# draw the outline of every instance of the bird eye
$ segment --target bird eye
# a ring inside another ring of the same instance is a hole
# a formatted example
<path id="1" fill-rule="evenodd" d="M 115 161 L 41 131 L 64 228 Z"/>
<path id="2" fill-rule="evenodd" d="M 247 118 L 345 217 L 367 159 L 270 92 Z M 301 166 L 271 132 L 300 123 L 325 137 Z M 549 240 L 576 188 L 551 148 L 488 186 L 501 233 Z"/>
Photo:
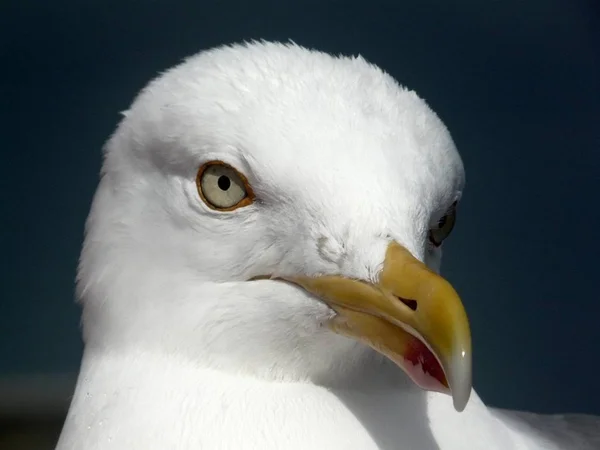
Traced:
<path id="1" fill-rule="evenodd" d="M 232 211 L 241 207 L 249 205 L 253 202 L 253 194 L 251 189 L 245 176 L 229 165 L 220 161 L 212 161 L 202 165 L 198 171 L 196 182 L 199 194 L 202 199 L 210 208 L 222 211 Z"/>
<path id="2" fill-rule="evenodd" d="M 456 218 L 456 201 L 451 207 L 449 211 L 441 218 L 436 226 L 430 229 L 429 234 L 429 240 L 434 246 L 439 247 L 443 242 L 450 234 L 454 227 Z"/>

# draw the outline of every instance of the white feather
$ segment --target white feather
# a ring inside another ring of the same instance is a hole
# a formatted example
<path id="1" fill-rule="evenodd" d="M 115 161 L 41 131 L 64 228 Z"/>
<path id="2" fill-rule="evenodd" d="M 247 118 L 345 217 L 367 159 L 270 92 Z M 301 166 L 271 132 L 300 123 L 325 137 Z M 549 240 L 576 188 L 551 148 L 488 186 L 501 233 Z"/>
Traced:
<path id="1" fill-rule="evenodd" d="M 398 368 L 364 346 L 330 332 L 323 325 L 333 314 L 324 304 L 300 290 L 279 281 L 246 281 L 253 276 L 334 273 L 372 281 L 380 269 L 387 243 L 394 238 L 437 271 L 442 253 L 428 244 L 427 230 L 461 195 L 464 182 L 463 164 L 443 123 L 419 97 L 362 58 L 335 57 L 298 46 L 257 42 L 205 51 L 160 76 L 141 92 L 108 142 L 101 179 L 88 221 L 78 277 L 78 291 L 83 307 L 84 356 L 76 392 L 57 448 L 61 449 L 209 449 L 479 449 L 492 450 L 548 448 L 486 408 L 475 393 L 464 413 L 455 413 L 449 396 L 419 391 Z M 247 175 L 258 200 L 252 205 L 227 214 L 209 209 L 199 198 L 194 178 L 200 164 L 222 159 Z"/>

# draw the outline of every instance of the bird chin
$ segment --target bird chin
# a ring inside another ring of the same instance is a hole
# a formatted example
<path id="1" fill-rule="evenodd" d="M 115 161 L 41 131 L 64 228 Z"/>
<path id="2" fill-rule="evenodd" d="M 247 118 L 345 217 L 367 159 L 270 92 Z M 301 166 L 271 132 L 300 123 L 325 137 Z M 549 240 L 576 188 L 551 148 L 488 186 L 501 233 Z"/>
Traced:
<path id="1" fill-rule="evenodd" d="M 444 371 L 438 358 L 422 338 L 418 336 L 416 332 L 407 330 L 402 326 L 396 325 L 381 318 L 360 312 L 344 310 L 343 308 L 334 307 L 337 313 L 330 323 L 330 328 L 336 333 L 359 341 L 369 346 L 392 361 L 403 370 L 414 383 L 422 389 L 451 395 L 451 391 Z"/>

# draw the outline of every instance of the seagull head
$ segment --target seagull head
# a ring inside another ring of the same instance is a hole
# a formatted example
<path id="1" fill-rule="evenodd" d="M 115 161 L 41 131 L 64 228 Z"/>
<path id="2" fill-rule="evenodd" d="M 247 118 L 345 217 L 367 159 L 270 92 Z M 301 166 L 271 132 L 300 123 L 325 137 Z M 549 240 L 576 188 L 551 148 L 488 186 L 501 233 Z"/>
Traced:
<path id="1" fill-rule="evenodd" d="M 452 394 L 456 410 L 464 409 L 471 391 L 471 338 L 466 314 L 456 291 L 438 274 L 443 242 L 452 230 L 464 182 L 463 163 L 445 126 L 423 100 L 361 57 L 336 57 L 292 44 L 257 42 L 211 49 L 192 57 L 155 79 L 139 94 L 106 145 L 102 173 L 87 224 L 78 277 L 78 293 L 82 303 L 86 351 L 112 349 L 158 352 L 184 359 L 200 367 L 277 380 L 309 381 L 338 377 L 380 360 L 393 361 L 420 388 Z"/>

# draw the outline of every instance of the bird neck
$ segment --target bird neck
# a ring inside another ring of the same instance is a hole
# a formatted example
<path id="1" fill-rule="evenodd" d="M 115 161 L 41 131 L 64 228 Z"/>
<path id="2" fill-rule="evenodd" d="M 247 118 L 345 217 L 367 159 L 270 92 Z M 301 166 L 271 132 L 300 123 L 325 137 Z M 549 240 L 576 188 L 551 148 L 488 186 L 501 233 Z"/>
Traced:
<path id="1" fill-rule="evenodd" d="M 496 433 L 505 447 L 473 446 L 478 449 L 515 448 L 474 392 L 464 413 L 454 412 L 451 399 L 444 394 L 428 393 L 403 382 L 398 372 L 385 365 L 377 366 L 379 371 L 366 368 L 364 372 L 329 386 L 306 382 L 275 382 L 203 368 L 178 356 L 149 352 L 117 352 L 88 347 L 85 352 L 75 394 L 56 450 L 82 448 L 147 449 L 177 448 L 183 450 L 199 448 L 260 448 L 264 450 L 306 448 L 309 443 L 313 449 L 338 448 L 358 448 L 369 450 L 398 447 L 399 442 L 407 443 L 407 448 L 464 449 L 465 436 L 475 439 L 487 433 Z M 452 446 L 458 429 L 462 437 Z M 446 442 L 448 446 L 438 446 L 438 442 Z"/>

